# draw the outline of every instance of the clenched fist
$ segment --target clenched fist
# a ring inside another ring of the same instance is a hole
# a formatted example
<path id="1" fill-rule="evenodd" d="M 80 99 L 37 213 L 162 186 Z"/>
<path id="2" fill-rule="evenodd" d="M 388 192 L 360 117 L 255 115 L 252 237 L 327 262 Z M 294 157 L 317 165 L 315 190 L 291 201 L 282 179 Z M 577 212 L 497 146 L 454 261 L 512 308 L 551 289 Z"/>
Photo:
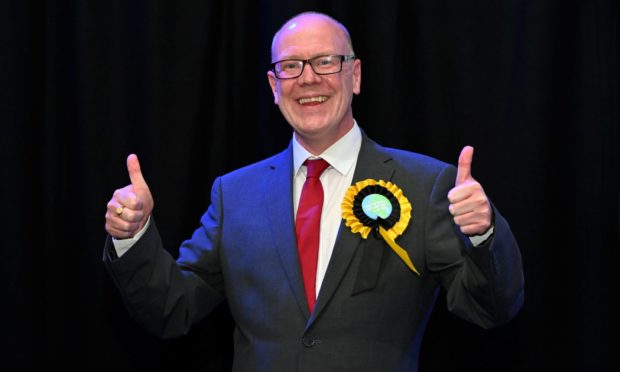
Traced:
<path id="1" fill-rule="evenodd" d="M 124 239 L 131 238 L 144 227 L 154 207 L 154 202 L 148 186 L 143 177 L 138 159 L 135 154 L 130 154 L 127 159 L 127 168 L 131 184 L 116 190 L 107 205 L 105 229 L 112 237 L 119 239 Z"/>
<path id="2" fill-rule="evenodd" d="M 492 209 L 489 201 L 482 187 L 471 175 L 471 167 L 474 149 L 470 146 L 465 146 L 461 152 L 459 159 L 455 187 L 450 190 L 448 194 L 448 198 L 450 203 L 449 210 L 453 217 L 455 222 L 463 233 L 467 235 L 480 235 L 485 233 L 491 228 L 492 222 Z"/>

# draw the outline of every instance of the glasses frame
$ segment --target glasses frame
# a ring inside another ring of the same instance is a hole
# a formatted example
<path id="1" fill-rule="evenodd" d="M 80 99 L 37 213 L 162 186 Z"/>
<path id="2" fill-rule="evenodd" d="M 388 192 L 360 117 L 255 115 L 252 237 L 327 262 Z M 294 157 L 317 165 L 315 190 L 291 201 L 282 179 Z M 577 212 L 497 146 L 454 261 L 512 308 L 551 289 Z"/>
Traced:
<path id="1" fill-rule="evenodd" d="M 271 70 L 274 74 L 277 79 L 285 80 L 288 79 L 293 79 L 297 78 L 302 75 L 306 65 L 309 65 L 315 74 L 320 75 L 329 75 L 339 73 L 343 70 L 342 69 L 343 63 L 348 61 L 355 60 L 356 56 L 354 55 L 321 55 L 306 60 L 300 59 L 294 59 L 290 58 L 277 61 L 271 64 Z M 338 71 L 330 72 L 326 73 L 318 72 L 314 69 L 312 62 L 319 58 L 323 58 L 325 57 L 336 57 L 340 59 L 340 67 Z M 301 62 L 302 64 L 299 75 L 290 77 L 280 77 L 276 69 L 276 65 L 287 61 Z"/>

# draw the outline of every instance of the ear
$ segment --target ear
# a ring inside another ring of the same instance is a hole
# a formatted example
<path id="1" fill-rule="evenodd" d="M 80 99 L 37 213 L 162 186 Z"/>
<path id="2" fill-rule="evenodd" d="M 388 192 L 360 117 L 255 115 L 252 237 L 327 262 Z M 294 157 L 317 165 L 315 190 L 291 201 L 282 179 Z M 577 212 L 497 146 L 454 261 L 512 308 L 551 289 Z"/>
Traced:
<path id="1" fill-rule="evenodd" d="M 274 98 L 274 102 L 277 106 L 279 103 L 278 82 L 273 71 L 268 71 L 267 73 L 268 81 L 272 91 Z"/>
<path id="2" fill-rule="evenodd" d="M 357 59 L 354 61 L 353 74 L 353 93 L 357 95 L 360 93 L 361 89 L 361 60 Z"/>

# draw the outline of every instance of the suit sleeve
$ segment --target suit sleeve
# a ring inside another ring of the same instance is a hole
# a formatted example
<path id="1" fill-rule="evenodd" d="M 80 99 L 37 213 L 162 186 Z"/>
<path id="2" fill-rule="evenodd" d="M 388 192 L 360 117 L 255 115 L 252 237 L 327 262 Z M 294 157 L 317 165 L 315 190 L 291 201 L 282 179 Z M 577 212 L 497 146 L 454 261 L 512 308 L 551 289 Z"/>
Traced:
<path id="1" fill-rule="evenodd" d="M 453 221 L 448 209 L 449 202 L 447 198 L 448 191 L 454 186 L 456 171 L 454 167 L 450 166 L 439 173 L 430 196 L 426 228 L 427 244 L 427 265 L 430 272 L 446 291 L 448 308 L 451 312 L 484 328 L 489 328 L 506 323 L 516 315 L 522 305 L 524 297 L 523 286 L 522 262 L 519 248 L 508 224 L 493 205 L 495 232 L 491 238 L 481 245 L 474 247 L 467 236 L 463 235 Z"/>
<path id="2" fill-rule="evenodd" d="M 187 333 L 192 326 L 216 308 L 224 299 L 222 281 L 217 258 L 217 254 L 220 214 L 219 179 L 215 182 L 212 192 L 212 204 L 202 218 L 200 227 L 194 233 L 191 239 L 184 242 L 180 250 L 181 256 L 177 262 L 163 247 L 156 225 L 153 221 L 145 233 L 128 252 L 118 259 L 111 257 L 109 253 L 113 249 L 110 236 L 106 241 L 103 261 L 119 290 L 128 310 L 134 318 L 150 332 L 159 337 L 164 338 L 176 337 Z"/>

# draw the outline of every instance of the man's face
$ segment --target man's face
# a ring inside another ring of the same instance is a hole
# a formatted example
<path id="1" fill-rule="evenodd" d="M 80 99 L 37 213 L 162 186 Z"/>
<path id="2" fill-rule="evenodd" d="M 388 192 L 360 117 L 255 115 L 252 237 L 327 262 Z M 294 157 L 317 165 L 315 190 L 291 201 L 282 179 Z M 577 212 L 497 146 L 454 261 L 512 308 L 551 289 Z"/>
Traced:
<path id="1" fill-rule="evenodd" d="M 285 118 L 293 128 L 300 143 L 309 150 L 323 151 L 345 134 L 353 125 L 351 105 L 353 94 L 360 93 L 361 75 L 361 61 L 356 60 L 343 62 L 341 73 L 326 75 L 317 75 L 307 63 L 300 77 L 289 79 L 277 79 L 272 71 L 268 71 L 268 77 L 275 101 Z M 352 54 L 343 31 L 335 24 L 328 19 L 314 15 L 303 15 L 288 23 L 275 41 L 273 52 L 273 62 L 288 59 L 308 59 L 323 55 L 348 55 Z"/>

